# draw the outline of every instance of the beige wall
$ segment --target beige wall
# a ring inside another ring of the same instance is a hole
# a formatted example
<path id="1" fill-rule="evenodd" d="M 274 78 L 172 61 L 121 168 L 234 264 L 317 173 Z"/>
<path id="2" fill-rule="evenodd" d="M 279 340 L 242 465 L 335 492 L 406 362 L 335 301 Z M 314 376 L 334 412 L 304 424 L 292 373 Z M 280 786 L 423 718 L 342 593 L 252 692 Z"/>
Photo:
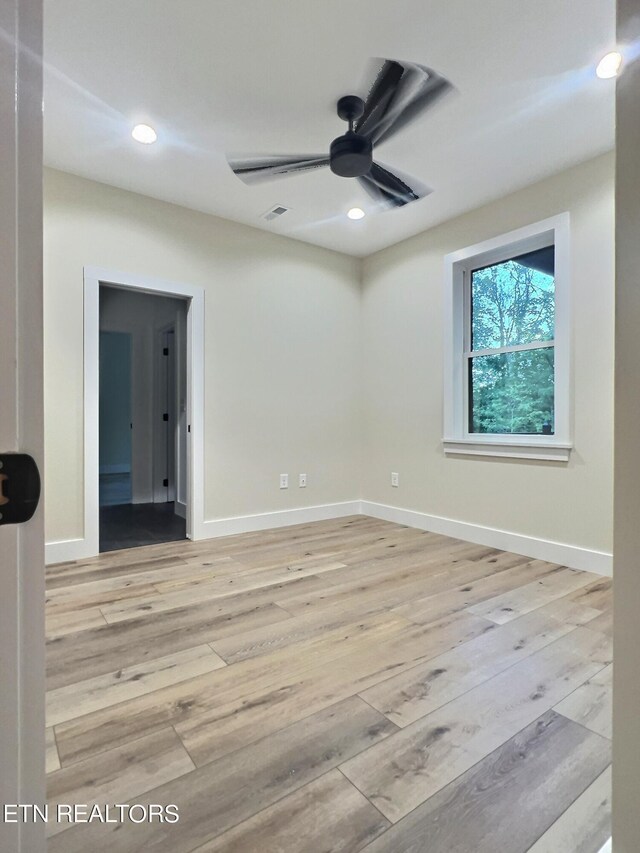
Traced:
<path id="1" fill-rule="evenodd" d="M 47 541 L 60 541 L 83 537 L 83 266 L 90 265 L 198 285 L 206 288 L 205 403 L 205 520 L 355 499 L 358 495 L 360 422 L 359 393 L 359 260 L 55 171 L 47 171 L 45 181 L 45 380 Z M 280 472 L 290 473 L 290 489 L 281 492 L 277 484 Z M 307 490 L 297 488 L 297 473 L 308 473 Z"/>
<path id="2" fill-rule="evenodd" d="M 374 255 L 364 261 L 362 314 L 363 342 L 363 499 L 585 548 L 611 552 L 612 541 L 613 247 L 613 155 L 605 155 L 523 190 Z M 441 443 L 443 416 L 443 255 L 564 211 L 571 212 L 571 291 L 573 382 L 572 408 L 575 449 L 568 464 L 444 456 Z M 390 472 L 400 473 L 400 488 L 390 486 Z"/>
<path id="3" fill-rule="evenodd" d="M 206 520 L 363 498 L 367 500 L 598 551 L 611 552 L 613 349 L 613 156 L 605 155 L 431 230 L 364 260 L 359 260 L 50 170 L 45 181 L 45 307 L 48 542 L 82 537 L 82 266 L 93 265 L 202 285 L 206 288 L 205 439 Z M 573 397 L 574 451 L 568 464 L 444 456 L 442 449 L 442 377 L 443 255 L 566 210 L 571 214 Z M 290 489 L 278 489 L 279 472 L 290 474 Z M 309 488 L 298 490 L 297 473 L 308 473 Z M 390 487 L 390 471 L 400 472 L 400 489 Z"/>

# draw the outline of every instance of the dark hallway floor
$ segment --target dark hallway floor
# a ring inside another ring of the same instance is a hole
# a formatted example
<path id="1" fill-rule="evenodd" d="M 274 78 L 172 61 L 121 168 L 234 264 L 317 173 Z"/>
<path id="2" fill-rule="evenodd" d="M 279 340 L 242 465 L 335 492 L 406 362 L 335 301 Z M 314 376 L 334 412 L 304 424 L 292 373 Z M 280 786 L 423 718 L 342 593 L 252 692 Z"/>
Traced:
<path id="1" fill-rule="evenodd" d="M 100 552 L 122 549 L 186 539 L 186 520 L 175 514 L 173 501 L 168 503 L 127 504 L 100 506 Z"/>

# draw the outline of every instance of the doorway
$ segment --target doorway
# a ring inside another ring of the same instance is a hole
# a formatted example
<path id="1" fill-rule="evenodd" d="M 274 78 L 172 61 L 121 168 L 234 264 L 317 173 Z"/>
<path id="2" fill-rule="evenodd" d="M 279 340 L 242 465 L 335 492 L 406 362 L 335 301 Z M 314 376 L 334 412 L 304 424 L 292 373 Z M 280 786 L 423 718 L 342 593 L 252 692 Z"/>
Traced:
<path id="1" fill-rule="evenodd" d="M 101 552 L 203 536 L 203 387 L 204 295 L 203 288 L 85 267 L 85 536 L 81 543 L 83 556 L 92 556 Z"/>
<path id="2" fill-rule="evenodd" d="M 178 465 L 178 455 L 186 450 L 185 437 L 178 434 L 186 427 L 177 414 L 186 404 L 186 300 L 172 296 L 148 293 L 102 284 L 99 289 L 99 442 L 100 552 L 186 539 L 186 511 L 176 512 L 178 493 L 175 471 L 186 466 L 186 458 Z M 181 495 L 181 506 L 186 509 L 187 495 Z"/>

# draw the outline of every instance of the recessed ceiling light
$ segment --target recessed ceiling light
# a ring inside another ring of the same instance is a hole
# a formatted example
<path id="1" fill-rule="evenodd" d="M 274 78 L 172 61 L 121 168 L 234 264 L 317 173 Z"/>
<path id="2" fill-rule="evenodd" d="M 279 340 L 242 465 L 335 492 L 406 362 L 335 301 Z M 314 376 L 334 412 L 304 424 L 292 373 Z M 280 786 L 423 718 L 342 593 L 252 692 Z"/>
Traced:
<path id="1" fill-rule="evenodd" d="M 348 218 L 352 220 L 359 220 L 365 217 L 365 212 L 361 208 L 355 207 L 350 209 L 347 213 Z"/>
<path id="2" fill-rule="evenodd" d="M 137 141 L 144 144 L 151 144 L 157 141 L 157 133 L 153 128 L 145 124 L 137 124 L 132 131 L 132 137 Z"/>
<path id="3" fill-rule="evenodd" d="M 602 79 L 609 79 L 617 76 L 621 68 L 622 62 L 622 56 L 618 51 L 613 51 L 608 53 L 601 59 L 596 68 L 596 75 Z"/>

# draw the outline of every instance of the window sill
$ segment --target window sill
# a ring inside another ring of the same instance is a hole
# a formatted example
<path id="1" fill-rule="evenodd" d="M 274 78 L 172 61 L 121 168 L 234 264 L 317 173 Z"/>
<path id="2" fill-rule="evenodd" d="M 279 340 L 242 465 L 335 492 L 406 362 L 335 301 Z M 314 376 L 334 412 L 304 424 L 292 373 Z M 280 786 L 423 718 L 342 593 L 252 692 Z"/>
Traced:
<path id="1" fill-rule="evenodd" d="M 487 456 L 494 457 L 563 462 L 568 462 L 572 448 L 570 444 L 534 439 L 527 440 L 515 439 L 485 439 L 471 438 L 449 439 L 445 438 L 443 442 L 444 452 L 448 455 Z"/>

